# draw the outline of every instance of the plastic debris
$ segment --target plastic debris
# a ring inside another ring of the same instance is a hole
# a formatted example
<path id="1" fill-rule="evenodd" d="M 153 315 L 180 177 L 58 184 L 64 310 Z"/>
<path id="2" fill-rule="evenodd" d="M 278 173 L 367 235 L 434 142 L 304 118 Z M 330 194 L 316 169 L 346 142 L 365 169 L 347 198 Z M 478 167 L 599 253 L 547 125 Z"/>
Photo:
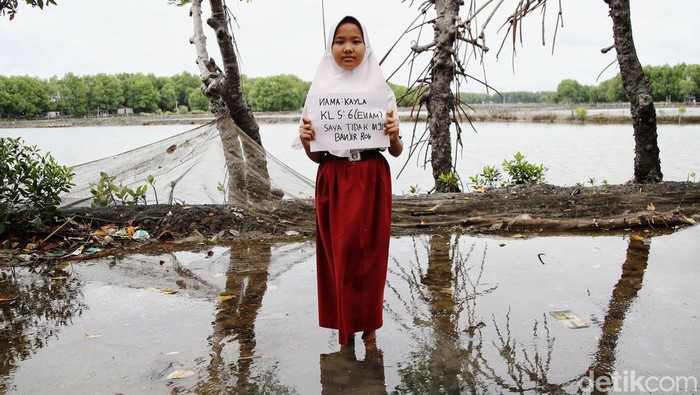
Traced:
<path id="1" fill-rule="evenodd" d="M 165 230 L 158 234 L 157 239 L 161 241 L 170 240 L 174 239 L 174 236 L 172 232 L 168 230 Z"/>
<path id="2" fill-rule="evenodd" d="M 192 376 L 196 373 L 195 372 L 190 370 L 176 370 L 169 374 L 166 378 L 169 379 L 180 379 Z"/>
<path id="3" fill-rule="evenodd" d="M 557 319 L 561 323 L 569 328 L 574 329 L 585 328 L 589 325 L 570 310 L 564 310 L 562 311 L 551 311 L 550 314 Z"/>
<path id="4" fill-rule="evenodd" d="M 23 254 L 17 255 L 17 258 L 21 261 L 25 262 L 34 261 L 38 259 L 39 258 L 38 254 L 34 253 L 29 253 L 31 254 Z"/>
<path id="5" fill-rule="evenodd" d="M 149 239 L 150 237 L 149 233 L 147 231 L 143 230 L 136 230 L 131 237 L 132 239 L 136 240 Z"/>

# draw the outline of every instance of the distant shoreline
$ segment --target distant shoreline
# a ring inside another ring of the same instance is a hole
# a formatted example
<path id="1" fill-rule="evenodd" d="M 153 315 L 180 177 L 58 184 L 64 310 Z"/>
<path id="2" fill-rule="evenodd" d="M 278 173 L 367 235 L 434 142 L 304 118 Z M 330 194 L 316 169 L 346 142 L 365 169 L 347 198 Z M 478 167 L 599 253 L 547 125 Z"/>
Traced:
<path id="1" fill-rule="evenodd" d="M 600 110 L 615 112 L 615 114 L 605 113 L 590 114 L 583 117 L 576 116 L 575 107 L 571 106 L 500 104 L 488 104 L 484 105 L 473 105 L 467 114 L 472 122 L 509 122 L 554 123 L 605 124 L 631 124 L 631 117 L 624 113 L 630 107 L 591 107 L 587 111 Z M 170 115 L 146 115 L 112 116 L 96 118 L 63 118 L 28 120 L 0 120 L 0 129 L 23 128 L 43 128 L 121 126 L 178 125 L 201 125 L 216 120 L 212 114 L 172 114 Z M 700 124 L 700 112 L 696 111 L 689 114 L 665 114 L 664 105 L 657 105 L 657 124 Z M 253 114 L 259 124 L 279 123 L 297 123 L 300 117 L 300 112 L 262 112 Z M 409 122 L 417 120 L 409 109 L 401 109 L 400 114 L 401 122 Z M 423 111 L 417 119 L 425 122 L 427 112 Z M 467 121 L 466 116 L 462 113 L 463 121 Z M 697 106 L 690 106 L 695 110 Z"/>

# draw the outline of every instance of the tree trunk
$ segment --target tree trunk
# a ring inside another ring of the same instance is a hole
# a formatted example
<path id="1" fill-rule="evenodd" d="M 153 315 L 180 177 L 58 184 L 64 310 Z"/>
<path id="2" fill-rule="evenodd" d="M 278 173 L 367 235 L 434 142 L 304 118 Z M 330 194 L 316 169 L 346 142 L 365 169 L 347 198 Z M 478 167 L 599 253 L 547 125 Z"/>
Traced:
<path id="1" fill-rule="evenodd" d="M 246 393 L 256 381 L 253 368 L 257 342 L 256 335 L 256 324 L 267 288 L 272 253 L 270 243 L 252 243 L 247 246 L 232 246 L 229 266 L 226 272 L 226 281 L 213 323 L 213 332 L 207 341 L 211 349 L 209 363 L 206 367 L 206 379 L 198 382 L 195 393 Z M 273 375 L 271 379 L 279 380 Z"/>
<path id="2" fill-rule="evenodd" d="M 454 104 L 454 95 L 451 89 L 451 85 L 455 75 L 455 64 L 453 60 L 453 54 L 455 50 L 455 25 L 458 18 L 459 9 L 462 2 L 458 0 L 435 0 L 437 16 L 434 26 L 434 38 L 435 46 L 432 61 L 431 81 L 426 105 L 429 113 L 428 123 L 430 132 L 431 160 L 432 169 L 436 192 L 446 192 L 448 186 L 438 179 L 441 174 L 447 174 L 453 171 L 450 129 Z"/>
<path id="3" fill-rule="evenodd" d="M 210 5 L 212 12 L 212 16 L 207 20 L 207 24 L 215 31 L 216 38 L 224 66 L 224 73 L 225 77 L 223 88 L 221 92 L 221 97 L 227 108 L 229 115 L 238 126 L 250 137 L 257 143 L 262 145 L 258 124 L 255 120 L 251 110 L 243 98 L 241 86 L 240 73 L 232 37 L 228 30 L 226 11 L 222 0 L 210 0 Z"/>
<path id="4" fill-rule="evenodd" d="M 202 0 L 193 0 L 191 10 L 194 26 L 194 35 L 191 40 L 197 50 L 197 60 L 203 85 L 202 91 L 210 100 L 212 113 L 218 118 L 217 125 L 223 146 L 229 178 L 227 197 L 227 203 L 242 202 L 242 198 L 266 198 L 270 196 L 270 183 L 265 152 L 263 148 L 258 125 L 242 94 L 240 76 L 233 40 L 228 30 L 226 11 L 222 0 L 211 0 L 212 17 L 207 20 L 207 24 L 214 29 L 224 65 L 223 73 L 209 56 L 206 47 L 206 37 L 203 30 L 201 15 L 202 11 L 201 6 Z M 241 130 L 256 144 L 248 144 L 240 134 Z"/>
<path id="5" fill-rule="evenodd" d="M 660 166 L 659 150 L 657 140 L 657 129 L 656 114 L 649 81 L 644 72 L 636 53 L 632 32 L 629 0 L 603 0 L 609 5 L 610 13 L 613 23 L 613 30 L 614 42 L 624 88 L 630 101 L 633 124 L 635 144 L 634 175 L 632 182 L 639 183 L 661 182 L 663 178 Z"/>
<path id="6" fill-rule="evenodd" d="M 629 240 L 625 262 L 623 263 L 621 276 L 613 290 L 608 309 L 603 321 L 601 334 L 599 338 L 598 347 L 593 363 L 584 376 L 596 382 L 601 382 L 600 377 L 606 377 L 609 381 L 612 377 L 616 359 L 616 349 L 626 316 L 642 287 L 645 272 L 647 268 L 650 251 L 650 239 L 645 240 L 637 235 L 633 235 Z M 613 388 L 591 388 L 593 394 L 606 394 Z"/>
<path id="7" fill-rule="evenodd" d="M 241 146 L 239 136 L 235 129 L 235 124 L 231 118 L 227 117 L 217 117 L 216 123 L 224 150 L 224 156 L 228 171 L 226 184 L 228 192 L 226 202 L 228 204 L 239 204 L 245 201 L 239 201 L 241 196 L 246 196 L 246 194 L 236 194 L 235 191 L 247 191 L 245 170 L 246 166 L 245 159 Z"/>
<path id="8" fill-rule="evenodd" d="M 421 279 L 421 283 L 427 287 L 429 294 L 429 300 L 430 317 L 434 327 L 435 346 L 430 348 L 427 362 L 432 377 L 429 387 L 431 393 L 460 393 L 460 359 L 454 358 L 455 350 L 461 350 L 460 343 L 459 314 L 453 293 L 456 289 L 453 285 L 453 261 L 450 256 L 451 242 L 451 235 L 436 234 L 431 237 L 428 259 L 428 267 L 425 274 Z"/>

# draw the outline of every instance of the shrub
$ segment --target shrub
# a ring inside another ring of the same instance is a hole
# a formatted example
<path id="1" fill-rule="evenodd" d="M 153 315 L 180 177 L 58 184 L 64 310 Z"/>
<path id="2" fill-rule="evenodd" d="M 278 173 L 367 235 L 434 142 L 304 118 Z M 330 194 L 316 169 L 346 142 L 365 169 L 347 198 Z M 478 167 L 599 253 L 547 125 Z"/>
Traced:
<path id="1" fill-rule="evenodd" d="M 543 122 L 541 123 L 550 122 L 554 122 L 556 119 L 556 115 L 552 113 L 549 113 L 545 114 L 537 114 L 533 115 L 532 120 L 534 122 Z"/>
<path id="2" fill-rule="evenodd" d="M 536 184 L 545 182 L 545 174 L 548 169 L 541 164 L 535 165 L 527 162 L 524 155 L 518 152 L 514 156 L 513 160 L 504 160 L 502 164 L 503 169 L 508 175 L 507 179 L 503 179 L 503 175 L 497 167 L 493 166 L 485 166 L 480 174 L 470 177 L 471 185 L 478 187 L 488 186 L 493 187 L 504 186 L 508 184 Z"/>
<path id="3" fill-rule="evenodd" d="M 42 155 L 37 147 L 25 145 L 21 138 L 0 138 L 0 158 L 4 158 L 0 164 L 0 176 L 2 180 L 0 187 L 0 234 L 7 229 L 10 215 L 14 213 L 23 212 L 32 217 L 34 221 L 40 223 L 45 221 L 55 214 L 60 203 L 60 194 L 69 191 L 72 186 L 73 168 L 59 165 L 49 153 Z"/>
<path id="4" fill-rule="evenodd" d="M 678 123 L 681 124 L 681 120 L 682 116 L 687 110 L 685 106 L 680 106 L 678 109 L 679 115 L 678 119 Z"/>
<path id="5" fill-rule="evenodd" d="M 147 185 L 142 185 L 134 189 L 124 186 L 120 181 L 119 185 L 114 183 L 116 177 L 110 176 L 104 172 L 100 172 L 100 180 L 96 183 L 91 183 L 91 187 L 90 191 L 93 196 L 93 201 L 91 205 L 93 208 L 100 207 L 106 207 L 112 205 L 137 205 L 140 200 L 146 205 L 146 197 Z M 152 176 L 149 175 L 146 181 L 153 185 L 155 181 Z"/>
<path id="6" fill-rule="evenodd" d="M 497 167 L 493 166 L 485 166 L 480 174 L 470 177 L 471 184 L 478 188 L 483 186 L 496 187 L 500 185 L 502 180 L 502 173 Z"/>
<path id="7" fill-rule="evenodd" d="M 545 174 L 548 169 L 543 164 L 535 165 L 530 163 L 525 160 L 525 156 L 518 152 L 514 156 L 514 160 L 504 160 L 502 164 L 503 169 L 509 174 L 510 183 L 515 184 L 532 184 L 543 183 L 545 180 Z"/>
<path id="8" fill-rule="evenodd" d="M 440 174 L 437 179 L 445 186 L 444 192 L 460 192 L 460 179 L 457 173 L 453 171 L 447 173 Z"/>

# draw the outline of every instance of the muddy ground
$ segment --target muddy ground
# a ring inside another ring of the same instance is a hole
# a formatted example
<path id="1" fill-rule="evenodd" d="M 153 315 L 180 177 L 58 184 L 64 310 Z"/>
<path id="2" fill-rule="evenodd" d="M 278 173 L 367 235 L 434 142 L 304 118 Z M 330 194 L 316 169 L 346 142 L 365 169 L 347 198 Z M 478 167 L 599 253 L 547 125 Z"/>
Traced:
<path id="1" fill-rule="evenodd" d="M 700 182 L 664 182 L 657 184 L 632 184 L 589 187 L 561 187 L 549 185 L 512 186 L 465 193 L 437 194 L 415 194 L 394 196 L 392 228 L 393 235 L 420 234 L 448 230 L 466 233 L 563 232 L 591 232 L 642 227 L 653 228 L 673 228 L 691 225 L 700 219 Z M 257 202 L 247 207 L 220 205 L 165 206 L 161 205 L 112 207 L 108 208 L 78 208 L 64 211 L 65 216 L 94 229 L 109 224 L 138 227 L 149 232 L 153 239 L 168 240 L 221 240 L 247 238 L 254 239 L 311 237 L 315 232 L 313 202 L 308 200 L 294 201 L 281 200 L 268 203 Z"/>

